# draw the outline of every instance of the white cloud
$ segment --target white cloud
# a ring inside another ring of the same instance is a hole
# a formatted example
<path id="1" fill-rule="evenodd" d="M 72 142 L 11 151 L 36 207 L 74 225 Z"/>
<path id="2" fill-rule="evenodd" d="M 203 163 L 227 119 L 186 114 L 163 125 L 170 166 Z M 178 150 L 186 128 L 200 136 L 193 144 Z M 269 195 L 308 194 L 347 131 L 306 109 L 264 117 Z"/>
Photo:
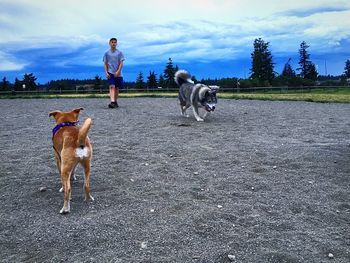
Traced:
<path id="1" fill-rule="evenodd" d="M 20 62 L 15 58 L 10 56 L 4 52 L 0 51 L 0 71 L 11 71 L 22 70 L 26 65 L 26 63 Z"/>
<path id="2" fill-rule="evenodd" d="M 17 38 L 36 36 L 64 36 L 89 35 L 93 34 L 105 36 L 116 34 L 126 35 L 138 25 L 148 23 L 161 25 L 175 21 L 196 23 L 202 19 L 215 23 L 238 23 L 243 20 L 271 19 L 278 13 L 282 13 L 292 9 L 301 10 L 325 6 L 335 6 L 350 7 L 349 1 L 335 1 L 331 3 L 325 0 L 314 1 L 310 0 L 300 0 L 288 1 L 272 0 L 268 1 L 252 0 L 179 0 L 170 2 L 162 0 L 150 0 L 146 1 L 136 0 L 102 0 L 98 1 L 88 0 L 63 0 L 57 1 L 35 0 L 3 0 L 0 8 L 4 11 L 0 11 L 2 19 L 5 19 L 7 24 L 17 32 Z M 13 40 L 14 36 L 7 31 Z"/>
<path id="3" fill-rule="evenodd" d="M 126 54 L 126 63 L 130 65 L 159 63 L 171 57 L 177 61 L 196 60 L 200 61 L 231 60 L 250 56 L 254 39 L 260 37 L 269 42 L 273 53 L 297 52 L 301 42 L 305 40 L 316 51 L 325 53 L 334 52 L 340 48 L 347 49 L 342 46 L 342 42 L 350 37 L 350 1 L 302 0 L 287 1 L 273 0 L 266 1 L 254 0 L 179 0 L 170 2 L 163 0 L 102 0 L 98 1 L 88 0 L 65 0 L 55 1 L 33 0 L 1 0 L 0 5 L 0 47 L 2 51 L 0 55 L 0 70 L 22 69 L 36 61 L 47 60 L 53 65 L 65 67 L 69 65 L 83 65 L 100 66 L 103 52 L 108 48 L 108 39 L 113 36 L 118 37 L 119 48 Z M 18 56 L 22 52 L 27 52 L 28 57 Z"/>

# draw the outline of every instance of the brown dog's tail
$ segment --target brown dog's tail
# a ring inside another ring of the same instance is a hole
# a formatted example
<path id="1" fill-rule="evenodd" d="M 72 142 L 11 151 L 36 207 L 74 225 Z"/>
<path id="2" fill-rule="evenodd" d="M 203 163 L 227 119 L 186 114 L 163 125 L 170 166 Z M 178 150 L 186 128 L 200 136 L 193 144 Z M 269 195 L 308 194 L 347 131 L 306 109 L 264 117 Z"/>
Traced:
<path id="1" fill-rule="evenodd" d="M 79 130 L 78 141 L 78 146 L 81 147 L 85 147 L 85 144 L 88 133 L 90 128 L 92 124 L 92 120 L 91 118 L 87 118 L 84 122 L 82 126 L 81 126 Z"/>

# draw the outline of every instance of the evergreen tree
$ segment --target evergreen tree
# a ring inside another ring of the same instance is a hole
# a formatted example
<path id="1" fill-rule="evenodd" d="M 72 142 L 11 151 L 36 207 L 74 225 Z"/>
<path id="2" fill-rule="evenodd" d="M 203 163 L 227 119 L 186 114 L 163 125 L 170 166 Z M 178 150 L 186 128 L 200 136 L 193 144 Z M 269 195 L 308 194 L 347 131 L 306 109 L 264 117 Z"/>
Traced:
<path id="1" fill-rule="evenodd" d="M 23 78 L 22 82 L 25 86 L 25 89 L 28 90 L 36 90 L 37 86 L 37 84 L 35 82 L 37 78 L 32 74 L 34 73 L 29 73 L 31 74 L 25 74 Z"/>
<path id="2" fill-rule="evenodd" d="M 289 59 L 286 64 L 285 64 L 281 75 L 288 78 L 291 78 L 296 76 L 296 74 L 291 65 L 290 64 L 291 58 L 289 58 Z"/>
<path id="3" fill-rule="evenodd" d="M 300 76 L 304 78 L 307 73 L 309 65 L 311 64 L 310 57 L 310 56 L 307 51 L 307 48 L 309 48 L 309 44 L 308 46 L 304 40 L 300 45 L 299 54 L 299 63 L 300 67 L 296 69 L 300 71 Z"/>
<path id="4" fill-rule="evenodd" d="M 174 79 L 175 74 L 178 69 L 177 65 L 174 69 L 173 63 L 171 58 L 169 58 L 168 62 L 164 71 L 164 76 L 165 82 L 167 89 L 176 89 L 177 87 L 177 86 Z"/>
<path id="5" fill-rule="evenodd" d="M 274 73 L 274 64 L 272 58 L 273 58 L 271 53 L 269 50 L 269 42 L 265 42 L 260 37 L 259 39 L 255 39 L 254 44 L 254 50 L 252 54 L 251 52 L 252 64 L 251 73 L 251 78 L 256 79 L 260 84 L 260 85 L 264 83 L 266 84 L 271 83 L 275 76 Z"/>
<path id="6" fill-rule="evenodd" d="M 102 78 L 100 76 L 96 75 L 94 79 L 94 90 L 101 90 L 101 89 L 103 85 L 102 84 Z"/>
<path id="7" fill-rule="evenodd" d="M 161 74 L 159 78 L 158 85 L 163 88 L 166 87 L 166 83 L 164 78 L 162 74 Z"/>
<path id="8" fill-rule="evenodd" d="M 346 78 L 350 78 L 350 60 L 348 60 L 350 59 L 346 60 L 345 65 L 344 71 L 345 69 L 344 73 L 346 77 Z"/>
<path id="9" fill-rule="evenodd" d="M 221 78 L 223 79 L 216 80 L 211 83 L 209 82 L 210 85 L 216 85 L 220 86 L 220 90 L 222 88 L 223 90 L 228 89 L 230 89 L 237 86 L 238 79 L 236 78 Z"/>
<path id="10" fill-rule="evenodd" d="M 21 90 L 22 90 L 22 84 L 20 80 L 17 79 L 19 78 L 15 78 L 14 89 L 18 91 Z"/>
<path id="11" fill-rule="evenodd" d="M 316 81 L 318 76 L 318 72 L 317 72 L 315 64 L 311 63 L 308 68 L 308 70 L 305 76 L 305 79 L 307 79 L 311 80 Z"/>
<path id="12" fill-rule="evenodd" d="M 191 79 L 194 83 L 197 83 L 198 82 L 195 76 L 193 75 L 192 74 Z"/>
<path id="13" fill-rule="evenodd" d="M 1 82 L 0 89 L 4 91 L 10 90 L 8 89 L 10 88 L 9 81 L 7 81 L 6 77 L 3 77 L 2 84 Z"/>
<path id="14" fill-rule="evenodd" d="M 135 88 L 139 90 L 143 90 L 145 86 L 145 84 L 142 72 L 139 72 L 137 79 L 136 78 Z"/>
<path id="15" fill-rule="evenodd" d="M 147 85 L 148 89 L 157 89 L 158 85 L 156 77 L 156 75 L 153 70 L 153 72 L 150 71 L 149 75 L 147 79 L 148 79 L 147 81 Z"/>
<path id="16" fill-rule="evenodd" d="M 317 78 L 318 72 L 317 74 L 316 66 L 311 62 L 310 57 L 310 56 L 307 51 L 307 48 L 309 48 L 309 44 L 308 46 L 304 40 L 300 45 L 299 54 L 299 63 L 300 67 L 296 70 L 299 70 L 300 72 L 300 76 L 305 79 L 314 80 L 318 79 Z"/>

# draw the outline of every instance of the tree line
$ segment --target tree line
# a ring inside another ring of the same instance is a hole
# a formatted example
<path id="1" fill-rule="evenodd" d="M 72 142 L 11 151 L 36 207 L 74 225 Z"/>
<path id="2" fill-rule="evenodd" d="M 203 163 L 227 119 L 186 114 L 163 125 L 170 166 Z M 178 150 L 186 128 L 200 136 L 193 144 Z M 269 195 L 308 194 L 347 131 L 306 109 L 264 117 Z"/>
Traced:
<path id="1" fill-rule="evenodd" d="M 260 38 L 254 40 L 254 50 L 251 55 L 252 61 L 251 75 L 250 78 L 254 85 L 261 86 L 268 86 L 272 85 L 277 86 L 286 86 L 314 85 L 318 78 L 318 73 L 315 65 L 310 59 L 310 55 L 307 50 L 310 46 L 304 41 L 300 44 L 299 53 L 299 68 L 295 69 L 300 72 L 297 75 L 291 64 L 291 58 L 286 62 L 280 75 L 274 71 L 274 66 L 273 57 L 269 49 L 269 43 Z"/>
<path id="2" fill-rule="evenodd" d="M 253 51 L 251 54 L 251 73 L 248 79 L 231 78 L 211 79 L 203 79 L 199 82 L 209 85 L 217 85 L 224 88 L 240 88 L 278 86 L 314 86 L 318 81 L 328 86 L 333 85 L 347 85 L 350 78 L 350 60 L 345 61 L 344 74 L 337 76 L 323 76 L 318 74 L 315 64 L 311 61 L 309 52 L 307 50 L 310 46 L 304 41 L 300 44 L 298 68 L 294 70 L 291 64 L 291 58 L 289 58 L 285 64 L 281 73 L 275 73 L 272 53 L 269 49 L 269 43 L 260 38 L 256 38 L 253 44 Z M 169 90 L 177 89 L 174 79 L 175 72 L 178 70 L 178 65 L 174 66 L 171 58 L 169 58 L 164 70 L 158 79 L 154 71 L 150 71 L 146 81 L 142 72 L 139 72 L 133 87 L 139 90 L 155 89 L 158 87 L 164 87 Z M 192 81 L 197 82 L 196 77 L 192 76 Z"/>
<path id="3" fill-rule="evenodd" d="M 291 58 L 289 58 L 285 64 L 281 73 L 275 72 L 274 67 L 273 57 L 269 47 L 270 42 L 266 42 L 261 38 L 256 38 L 253 44 L 253 51 L 251 54 L 251 64 L 250 75 L 248 79 L 241 79 L 234 77 L 230 78 L 212 79 L 203 79 L 199 82 L 209 85 L 217 85 L 224 88 L 240 88 L 278 86 L 313 86 L 319 81 L 323 81 L 323 85 L 347 85 L 350 78 L 350 59 L 346 60 L 343 74 L 339 76 L 323 76 L 318 74 L 315 64 L 311 61 L 308 49 L 310 47 L 304 40 L 300 45 L 298 52 L 299 56 L 298 68 L 294 70 L 291 64 Z M 22 80 L 15 79 L 13 84 L 8 81 L 5 76 L 0 84 L 0 90 L 5 91 L 24 91 L 22 90 L 34 91 L 39 89 L 52 90 L 84 90 L 101 91 L 107 89 L 107 81 L 96 75 L 94 79 L 81 80 L 67 79 L 50 81 L 45 85 L 37 85 L 35 76 L 32 73 L 24 75 Z M 174 78 L 175 72 L 179 69 L 177 65 L 174 66 L 172 59 L 170 57 L 162 73 L 157 79 L 157 74 L 153 71 L 149 71 L 149 74 L 145 80 L 143 73 L 139 72 L 134 82 L 125 82 L 125 85 L 130 88 L 140 90 L 154 90 L 160 88 L 167 90 L 173 90 L 177 88 Z M 191 76 L 194 83 L 198 82 L 195 76 Z"/>

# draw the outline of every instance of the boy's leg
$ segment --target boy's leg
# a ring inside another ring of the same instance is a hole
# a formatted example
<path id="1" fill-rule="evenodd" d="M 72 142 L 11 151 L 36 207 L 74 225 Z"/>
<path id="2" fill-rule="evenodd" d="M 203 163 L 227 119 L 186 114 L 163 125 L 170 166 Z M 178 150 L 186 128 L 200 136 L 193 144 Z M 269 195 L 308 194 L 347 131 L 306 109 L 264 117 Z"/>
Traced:
<path id="1" fill-rule="evenodd" d="M 116 89 L 115 85 L 109 85 L 109 93 L 111 102 L 115 102 L 115 97 Z"/>
<path id="2" fill-rule="evenodd" d="M 116 86 L 115 86 L 114 99 L 114 100 L 116 103 L 119 96 L 119 88 Z"/>
<path id="3" fill-rule="evenodd" d="M 110 103 L 108 106 L 110 108 L 115 108 L 115 104 L 116 102 L 115 97 L 116 89 L 115 85 L 110 85 L 109 88 L 109 93 L 111 102 Z"/>
<path id="4" fill-rule="evenodd" d="M 118 107 L 118 103 L 117 102 L 119 95 L 119 88 L 122 87 L 123 83 L 123 79 L 122 77 L 118 77 L 116 78 L 115 93 L 115 103 L 116 107 Z"/>

